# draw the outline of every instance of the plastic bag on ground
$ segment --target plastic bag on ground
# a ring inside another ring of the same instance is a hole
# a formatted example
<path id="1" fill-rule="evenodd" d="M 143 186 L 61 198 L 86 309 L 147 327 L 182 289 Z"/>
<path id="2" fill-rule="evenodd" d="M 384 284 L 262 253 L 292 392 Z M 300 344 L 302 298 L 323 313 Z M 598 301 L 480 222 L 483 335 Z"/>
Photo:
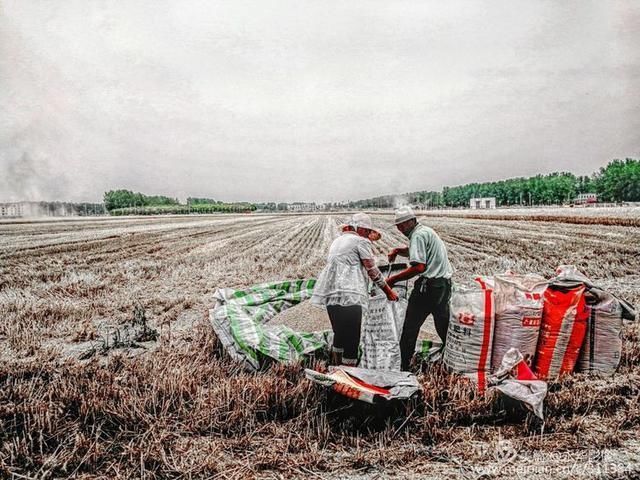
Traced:
<path id="1" fill-rule="evenodd" d="M 434 341 L 430 339 L 419 339 L 417 343 L 416 348 L 414 354 L 423 361 L 430 362 L 435 362 L 441 360 L 443 355 L 442 346 L 442 342 Z"/>
<path id="2" fill-rule="evenodd" d="M 309 369 L 305 369 L 305 376 L 313 382 L 326 386 L 347 397 L 369 403 L 374 403 L 380 399 L 389 400 L 396 399 L 407 400 L 420 390 L 420 386 L 415 375 L 408 372 L 373 370 L 361 368 L 341 366 L 336 367 L 332 366 L 326 374 Z"/>
<path id="3" fill-rule="evenodd" d="M 519 275 L 513 274 L 504 274 L 494 276 L 495 316 L 495 326 L 492 357 L 492 372 L 500 368 L 502 358 L 509 349 L 515 348 L 522 353 L 528 363 L 532 363 L 535 354 L 542 319 L 543 303 L 543 296 L 548 284 L 544 277 L 534 274 Z"/>
<path id="4" fill-rule="evenodd" d="M 478 388 L 483 391 L 486 385 L 486 376 L 490 371 L 494 326 L 494 296 L 490 281 L 484 278 L 478 278 L 475 283 L 470 286 L 456 285 L 451 300 L 450 308 L 451 314 L 443 359 L 446 366 L 455 372 L 461 373 L 469 377 L 478 384 Z"/>
<path id="5" fill-rule="evenodd" d="M 497 371 L 489 379 L 489 384 L 506 396 L 521 402 L 526 406 L 540 419 L 544 420 L 543 403 L 547 393 L 547 382 L 531 378 L 531 373 L 521 352 L 514 348 L 506 352 Z M 522 370 L 517 367 L 524 367 Z M 526 372 L 523 376 L 522 371 Z"/>

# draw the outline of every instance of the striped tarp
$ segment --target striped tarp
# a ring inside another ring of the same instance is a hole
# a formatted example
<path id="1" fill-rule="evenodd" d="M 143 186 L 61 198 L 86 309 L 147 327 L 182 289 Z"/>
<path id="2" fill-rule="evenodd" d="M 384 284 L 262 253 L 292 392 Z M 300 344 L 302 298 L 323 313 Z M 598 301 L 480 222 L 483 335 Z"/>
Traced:
<path id="1" fill-rule="evenodd" d="M 214 293 L 215 305 L 209 311 L 209 319 L 226 352 L 234 359 L 245 364 L 248 369 L 258 370 L 265 356 L 284 363 L 298 361 L 304 356 L 326 348 L 332 343 L 332 331 L 308 332 L 295 331 L 285 325 L 269 325 L 269 321 L 281 312 L 310 298 L 315 284 L 315 279 L 300 279 L 302 280 L 280 281 L 260 284 L 244 289 L 221 288 Z M 363 340 L 369 335 L 370 341 L 363 341 L 360 349 L 362 358 L 370 359 L 377 355 L 379 361 L 367 366 L 380 369 L 389 369 L 392 355 L 382 347 L 386 348 L 389 338 L 380 336 L 380 331 L 367 331 L 368 319 L 365 317 L 363 324 Z M 397 331 L 396 343 L 399 339 L 407 301 L 403 299 L 390 307 L 395 313 L 384 318 L 391 324 L 395 318 Z M 425 360 L 430 359 L 441 349 L 441 344 L 425 340 L 418 342 L 416 352 Z M 366 352 L 367 346 L 373 350 Z M 389 304 L 385 297 L 384 304 Z"/>
<path id="2" fill-rule="evenodd" d="M 268 325 L 269 320 L 281 312 L 311 297 L 316 279 L 300 279 L 302 280 L 282 281 L 260 284 L 246 289 L 238 290 L 227 288 L 219 289 L 214 293 L 215 305 L 209 312 L 209 317 L 214 330 L 225 349 L 232 358 L 245 363 L 248 369 L 257 370 L 266 356 L 280 362 L 293 362 L 312 352 L 326 348 L 329 343 L 330 332 L 297 332 L 284 325 Z"/>

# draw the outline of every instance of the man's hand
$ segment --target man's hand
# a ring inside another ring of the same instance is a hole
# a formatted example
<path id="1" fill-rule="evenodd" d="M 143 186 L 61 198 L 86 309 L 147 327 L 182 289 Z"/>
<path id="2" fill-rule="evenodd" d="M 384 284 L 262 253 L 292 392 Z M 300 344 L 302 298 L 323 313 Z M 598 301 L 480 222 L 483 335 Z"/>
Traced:
<path id="1" fill-rule="evenodd" d="M 409 251 L 408 247 L 401 247 L 397 248 L 393 248 L 388 254 L 388 260 L 390 263 L 394 262 L 397 256 L 403 256 L 407 257 L 409 255 Z"/>
<path id="2" fill-rule="evenodd" d="M 399 300 L 399 296 L 398 295 L 394 290 L 390 289 L 386 294 L 389 301 L 394 302 Z"/>
<path id="3" fill-rule="evenodd" d="M 398 301 L 399 297 L 396 292 L 393 290 L 387 280 L 387 284 L 384 286 L 383 290 L 386 295 L 388 300 L 393 302 Z"/>

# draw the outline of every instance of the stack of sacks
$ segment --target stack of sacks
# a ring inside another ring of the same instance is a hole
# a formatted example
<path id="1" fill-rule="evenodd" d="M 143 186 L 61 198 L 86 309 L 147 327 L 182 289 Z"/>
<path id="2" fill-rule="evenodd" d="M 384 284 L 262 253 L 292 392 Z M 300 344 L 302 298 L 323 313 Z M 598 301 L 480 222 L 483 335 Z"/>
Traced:
<path id="1" fill-rule="evenodd" d="M 625 301 L 594 285 L 590 279 L 582 274 L 573 266 L 562 266 L 557 269 L 556 283 L 580 282 L 585 288 L 584 294 L 587 310 L 586 332 L 576 367 L 576 371 L 594 374 L 612 375 L 616 370 L 620 362 L 622 347 L 622 340 L 621 336 L 623 320 L 634 320 L 636 315 L 634 308 Z"/>
<path id="2" fill-rule="evenodd" d="M 543 310 L 543 299 L 548 283 L 544 277 L 535 274 L 519 275 L 511 273 L 494 276 L 495 308 L 495 330 L 493 343 L 492 364 L 492 372 L 496 372 L 501 366 L 502 359 L 508 350 L 514 348 L 522 354 L 526 362 L 531 364 L 536 351 Z"/>
<path id="3" fill-rule="evenodd" d="M 451 314 L 443 360 L 445 365 L 452 370 L 470 377 L 477 385 L 482 392 L 486 386 L 486 378 L 491 366 L 491 357 L 494 328 L 494 297 L 491 283 L 485 278 L 478 278 L 475 283 L 469 286 L 456 286 L 451 299 Z"/>
<path id="4" fill-rule="evenodd" d="M 602 374 L 613 374 L 619 365 L 622 347 L 621 333 L 623 319 L 635 320 L 636 312 L 628 303 L 596 286 L 573 266 L 560 266 L 551 282 L 536 274 L 520 275 L 509 273 L 488 277 L 479 277 L 471 287 L 456 286 L 451 301 L 451 314 L 443 363 L 453 371 L 464 374 L 477 382 L 480 390 L 485 390 L 488 371 L 497 372 L 507 352 L 514 349 L 521 353 L 524 363 L 532 365 L 536 378 L 543 380 L 555 380 L 574 371 Z"/>

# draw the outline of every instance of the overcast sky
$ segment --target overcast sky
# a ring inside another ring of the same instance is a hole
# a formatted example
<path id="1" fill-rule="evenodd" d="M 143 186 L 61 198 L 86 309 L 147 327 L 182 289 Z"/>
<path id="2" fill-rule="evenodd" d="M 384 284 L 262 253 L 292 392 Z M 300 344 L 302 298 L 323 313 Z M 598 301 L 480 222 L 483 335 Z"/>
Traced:
<path id="1" fill-rule="evenodd" d="M 640 157 L 640 2 L 595 0 L 413 1 L 317 1 L 105 0 L 0 0 L 0 200 L 100 200 L 105 190 L 119 188 L 180 197 L 206 196 L 228 201 L 334 201 L 361 198 L 562 170 L 587 175 L 614 158 Z"/>

